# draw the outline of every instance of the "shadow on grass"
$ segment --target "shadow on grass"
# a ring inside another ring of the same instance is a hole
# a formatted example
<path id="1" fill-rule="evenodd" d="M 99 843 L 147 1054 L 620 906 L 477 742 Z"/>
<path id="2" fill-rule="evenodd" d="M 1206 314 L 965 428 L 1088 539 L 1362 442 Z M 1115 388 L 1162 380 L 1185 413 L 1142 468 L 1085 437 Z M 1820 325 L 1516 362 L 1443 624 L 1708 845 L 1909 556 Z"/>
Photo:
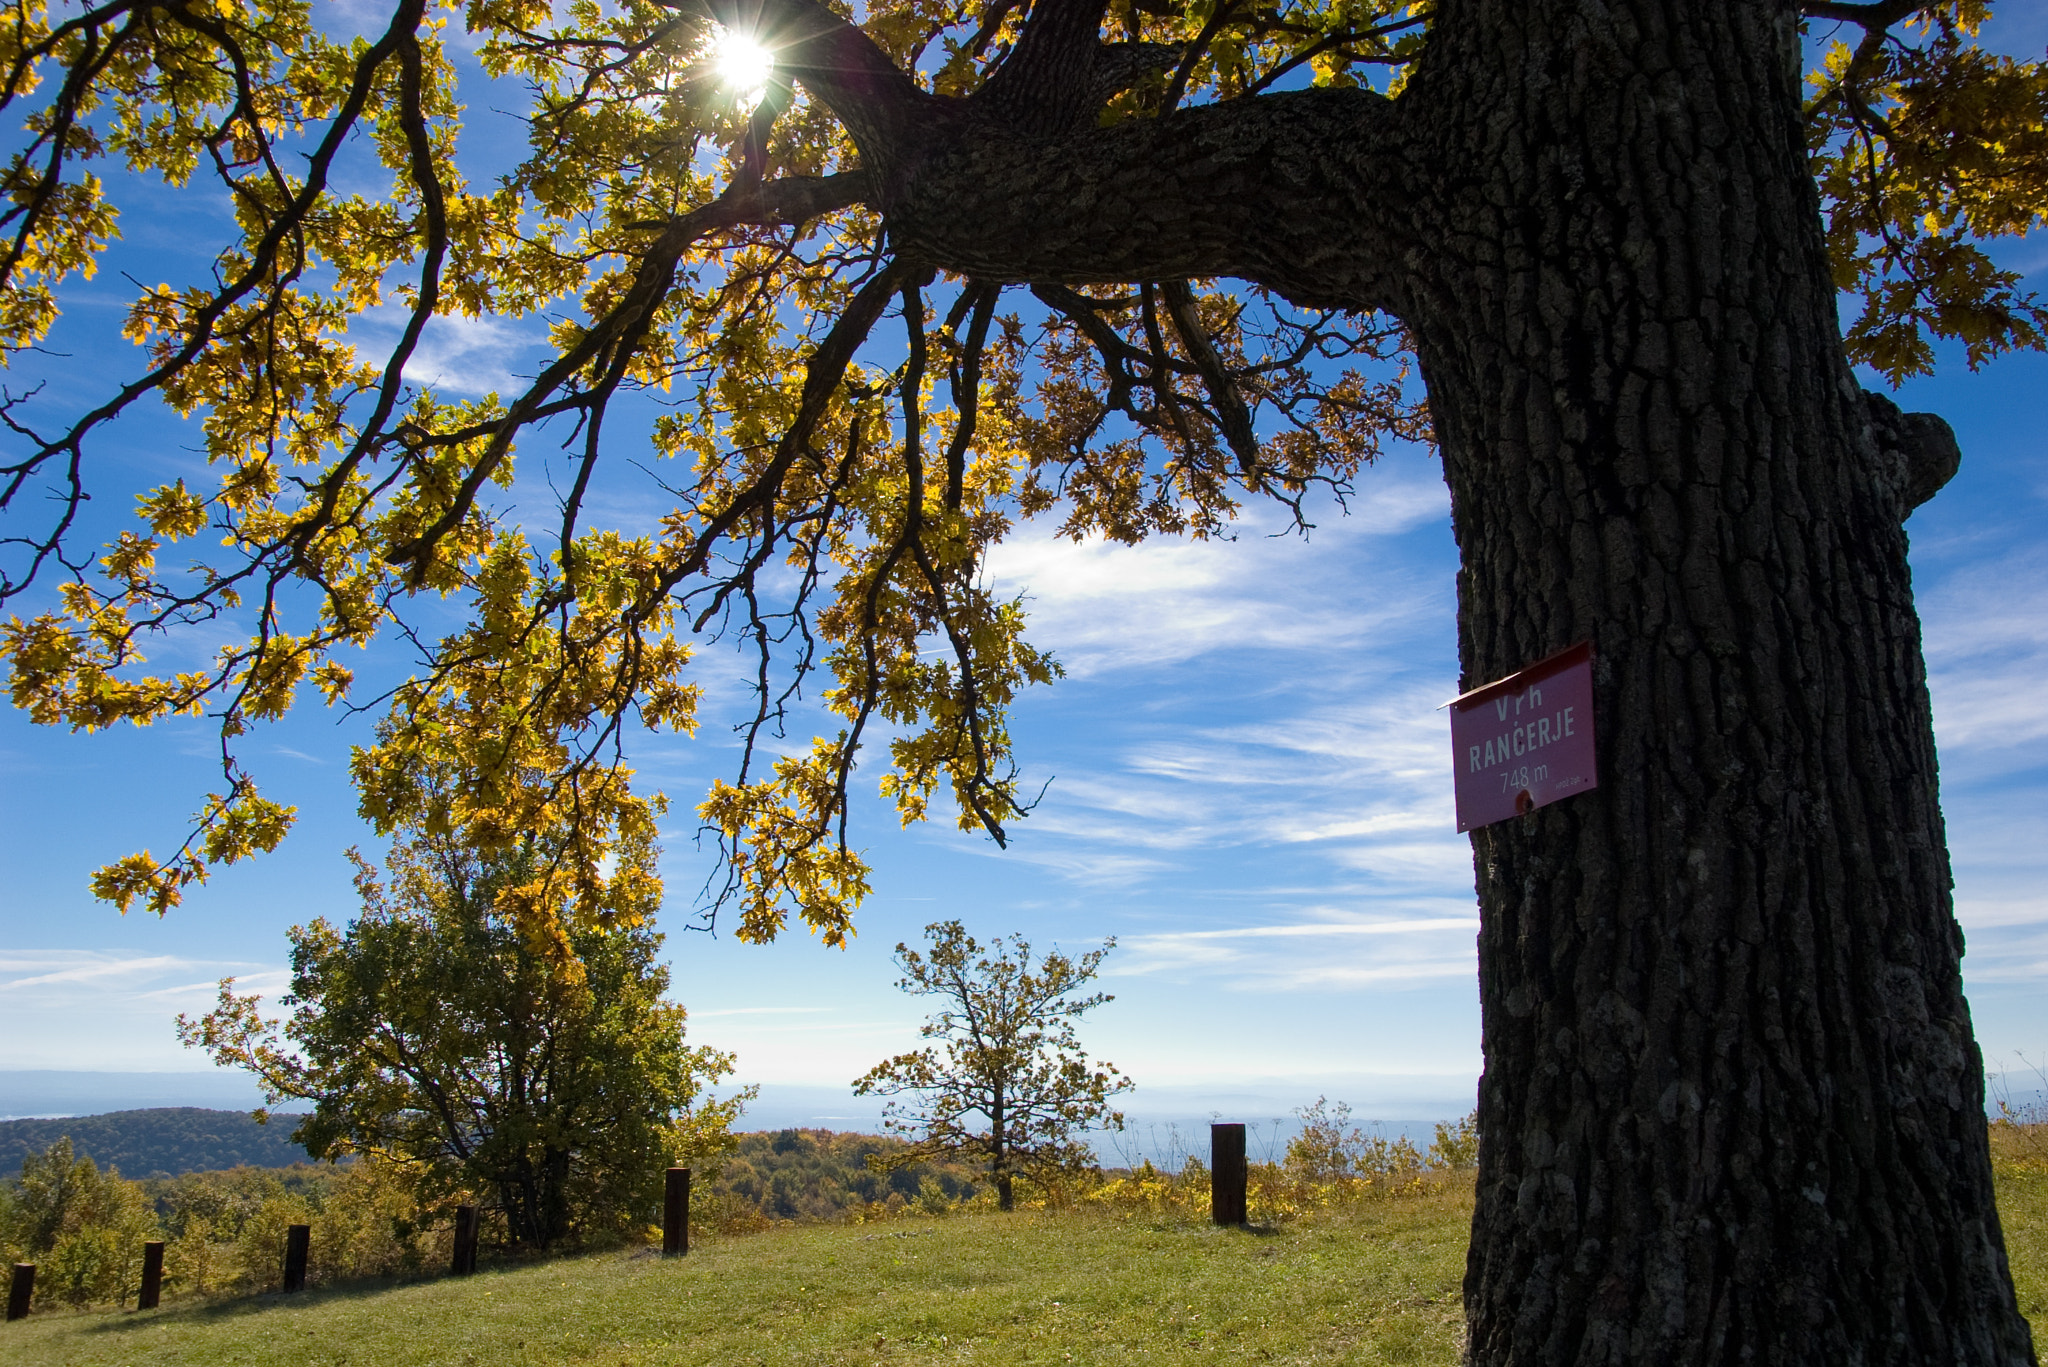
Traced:
<path id="1" fill-rule="evenodd" d="M 317 1287 L 295 1293 L 271 1292 L 169 1305 L 154 1311 L 125 1310 L 106 1313 L 100 1323 L 87 1327 L 86 1332 L 118 1334 L 176 1323 L 205 1325 L 260 1315 L 274 1311 L 368 1300 L 399 1290 L 477 1281 L 538 1266 L 540 1260 L 509 1260 L 460 1278 L 441 1273 L 402 1277 L 374 1278 Z M 584 1256 L 607 1256 L 601 1253 Z"/>
<path id="2" fill-rule="evenodd" d="M 106 1314 L 100 1323 L 90 1326 L 85 1332 L 119 1334 L 171 1323 L 208 1324 L 259 1315 L 273 1310 L 368 1299 L 394 1290 L 431 1284 L 448 1278 L 420 1278 L 356 1282 L 293 1293 L 267 1293 L 165 1306 L 153 1311 L 125 1310 Z"/>

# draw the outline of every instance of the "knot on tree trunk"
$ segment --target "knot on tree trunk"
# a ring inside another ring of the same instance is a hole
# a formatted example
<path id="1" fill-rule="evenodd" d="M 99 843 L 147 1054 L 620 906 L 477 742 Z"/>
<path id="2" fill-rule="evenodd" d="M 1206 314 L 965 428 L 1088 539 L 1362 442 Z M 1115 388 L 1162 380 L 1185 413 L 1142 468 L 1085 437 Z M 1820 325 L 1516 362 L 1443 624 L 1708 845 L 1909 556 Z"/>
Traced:
<path id="1" fill-rule="evenodd" d="M 1879 476 L 1897 498 L 1901 520 L 1937 493 L 1958 472 L 1961 457 L 1959 445 L 1950 424 L 1933 413 L 1906 413 L 1885 396 L 1866 391 L 1864 397 L 1879 457 Z"/>

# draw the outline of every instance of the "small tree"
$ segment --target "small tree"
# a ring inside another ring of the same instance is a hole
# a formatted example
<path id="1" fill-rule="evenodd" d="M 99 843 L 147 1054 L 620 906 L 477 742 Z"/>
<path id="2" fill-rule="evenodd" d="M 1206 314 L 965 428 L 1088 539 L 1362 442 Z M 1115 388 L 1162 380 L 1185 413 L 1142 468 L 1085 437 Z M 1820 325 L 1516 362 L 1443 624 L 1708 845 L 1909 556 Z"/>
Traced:
<path id="1" fill-rule="evenodd" d="M 1116 941 L 1073 959 L 1054 949 L 1033 968 L 1030 944 L 1020 936 L 999 937 L 984 949 L 956 919 L 927 925 L 928 956 L 898 943 L 899 988 L 915 995 L 941 997 L 946 1004 L 921 1027 L 921 1036 L 936 1043 L 882 1062 L 853 1085 L 857 1094 L 911 1097 L 885 1106 L 885 1127 L 910 1139 L 909 1149 L 868 1161 L 882 1171 L 942 1155 L 969 1155 L 985 1160 L 1002 1209 L 1014 1208 L 1013 1176 L 1020 1171 L 1041 1181 L 1086 1162 L 1091 1154 L 1075 1135 L 1091 1125 L 1122 1129 L 1123 1117 L 1107 1101 L 1134 1086 L 1111 1064 L 1092 1065 L 1077 1041 L 1073 1024 L 1082 1014 L 1114 998 L 1104 992 L 1077 998 Z"/>
<path id="2" fill-rule="evenodd" d="M 237 996 L 224 979 L 217 1009 L 196 1022 L 179 1017 L 180 1038 L 258 1076 L 271 1103 L 290 1098 L 314 1103 L 292 1137 L 319 1158 L 359 1153 L 397 1160 L 418 1175 L 424 1195 L 477 1191 L 502 1212 L 512 1241 L 536 1248 L 620 1233 L 646 1221 L 656 1207 L 661 1170 L 671 1162 L 707 1157 L 731 1145 L 728 1130 L 753 1088 L 725 1100 L 710 1100 L 704 1089 L 733 1070 L 732 1055 L 685 1045 L 685 1009 L 662 1000 L 669 974 L 654 958 L 663 938 L 645 925 L 659 896 L 651 842 L 621 845 L 617 864 L 647 890 L 645 906 L 540 934 L 519 913 L 526 889 L 547 876 L 551 852 L 542 838 L 526 837 L 496 851 L 478 851 L 447 835 L 416 833 L 393 847 L 386 882 L 357 857 L 364 913 L 344 929 L 322 919 L 292 930 L 290 1021 L 264 1020 L 255 996 Z"/>

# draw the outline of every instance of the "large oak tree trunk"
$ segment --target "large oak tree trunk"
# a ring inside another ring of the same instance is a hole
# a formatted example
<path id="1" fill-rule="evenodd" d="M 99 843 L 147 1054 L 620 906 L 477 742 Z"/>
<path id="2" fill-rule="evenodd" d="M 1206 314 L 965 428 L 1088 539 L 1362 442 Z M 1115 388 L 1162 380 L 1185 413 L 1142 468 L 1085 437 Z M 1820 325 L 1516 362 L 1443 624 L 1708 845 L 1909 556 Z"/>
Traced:
<path id="1" fill-rule="evenodd" d="M 1475 833 L 1484 1048 L 1480 1185 L 1465 1289 L 1475 1363 L 2027 1363 L 2034 1356 L 2013 1296 L 1991 1189 L 1980 1061 L 1963 996 L 1928 701 L 1902 527 L 1909 482 L 1845 363 L 1799 124 L 1797 21 L 1774 4 L 1445 3 L 1411 102 L 1428 110 L 1412 201 L 1422 220 L 1406 312 L 1420 343 L 1462 553 L 1460 655 L 1468 687 L 1588 638 L 1595 649 L 1600 789 Z"/>
<path id="2" fill-rule="evenodd" d="M 1864 395 L 1845 362 L 1802 127 L 1797 8 L 1775 0 L 1438 0 L 1425 53 L 1398 101 L 1338 89 L 1234 101 L 1048 142 L 963 112 L 891 173 L 885 206 L 901 250 L 984 279 L 1075 283 L 1220 274 L 1254 279 L 1296 300 L 1394 310 L 1411 326 L 1428 383 L 1462 557 L 1460 637 L 1465 684 L 1493 680 L 1567 645 L 1594 644 L 1600 788 L 1475 834 L 1484 1048 L 1480 1185 L 1465 1295 L 1477 1363 L 2032 1363 L 1993 1202 L 1980 1066 L 1966 1007 L 1903 517 L 1954 468 L 1945 426 Z"/>

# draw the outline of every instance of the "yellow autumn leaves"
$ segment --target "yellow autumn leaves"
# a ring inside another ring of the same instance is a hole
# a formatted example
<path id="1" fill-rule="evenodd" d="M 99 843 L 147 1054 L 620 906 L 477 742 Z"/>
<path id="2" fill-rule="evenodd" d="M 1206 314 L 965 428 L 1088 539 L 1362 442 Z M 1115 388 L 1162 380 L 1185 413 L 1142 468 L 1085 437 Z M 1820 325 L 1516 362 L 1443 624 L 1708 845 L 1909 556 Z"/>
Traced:
<path id="1" fill-rule="evenodd" d="M 1859 31 L 1847 24 L 1827 46 L 1821 68 L 1809 76 L 1808 126 L 1812 163 L 1823 197 L 1836 284 L 1862 305 L 1845 338 L 1852 359 L 1869 364 L 1893 382 L 1932 370 L 1936 340 L 1959 339 L 1973 368 L 2009 349 L 2043 347 L 2048 313 L 2023 286 L 2019 272 L 1997 266 L 1982 244 L 1994 238 L 2022 235 L 2048 218 L 2048 66 L 1988 53 L 1973 43 L 1990 10 L 1981 0 L 1954 0 L 1924 9 L 1896 31 Z"/>
<path id="2" fill-rule="evenodd" d="M 1067 536 L 1218 535 L 1248 495 L 1288 504 L 1346 483 L 1392 439 L 1427 439 L 1395 321 L 1304 310 L 1204 281 L 1036 287 L 1033 299 L 895 260 L 848 136 L 823 106 L 784 89 L 752 117 L 710 66 L 711 13 L 685 5 L 396 0 L 348 34 L 334 12 L 286 0 L 114 1 L 84 11 L 24 3 L 0 15 L 0 110 L 25 131 L 0 195 L 0 355 L 47 337 L 63 283 L 89 277 L 117 234 L 116 195 L 211 193 L 222 234 L 198 279 L 138 284 L 122 324 L 135 364 L 74 411 L 9 400 L 0 493 L 11 533 L 0 637 L 13 702 L 41 723 L 87 729 L 205 714 L 221 729 L 223 778 L 181 850 L 120 860 L 95 879 L 101 896 L 163 912 L 214 866 L 274 847 L 293 819 L 236 763 L 233 740 L 313 692 L 330 706 L 379 708 L 385 721 L 352 761 L 364 814 L 380 827 L 455 831 L 485 850 L 540 832 L 563 857 L 510 895 L 534 932 L 645 902 L 609 854 L 652 833 L 663 799 L 633 791 L 628 730 L 693 731 L 702 697 L 687 638 L 738 643 L 755 693 L 741 760 L 697 810 L 722 847 L 721 893 L 748 939 L 772 938 L 792 914 L 830 943 L 844 943 L 868 873 L 847 835 L 847 786 L 858 762 L 882 758 L 879 789 L 908 823 L 950 800 L 960 825 L 1000 835 L 1025 809 L 1006 714 L 1021 690 L 1059 675 L 981 568 L 1018 517 L 1057 511 Z M 2040 66 L 1980 52 L 1981 3 L 1955 0 L 1898 32 L 1845 33 L 1814 78 L 1808 117 L 1840 284 L 1865 300 L 1851 350 L 1895 377 L 1925 366 L 1935 338 L 1963 338 L 1973 360 L 2042 341 L 2042 314 L 1980 242 L 2036 224 L 2048 202 L 2048 88 Z M 1102 36 L 1151 54 L 1099 113 L 1108 122 L 1283 86 L 1399 78 L 1425 41 L 1430 7 L 1398 0 L 1115 2 Z M 883 0 L 864 9 L 861 31 L 938 96 L 968 95 L 1021 35 L 1026 6 Z M 80 547 L 85 503 L 111 476 L 92 457 L 114 417 L 155 401 L 196 425 L 208 466 L 135 493 L 132 522 Z M 431 331 L 468 318 L 546 338 L 546 353 L 509 393 L 456 398 L 422 377 Z M 466 176 L 465 128 L 487 107 L 525 120 L 524 153 L 488 186 Z M 144 648 L 201 629 L 218 645 L 203 663 L 158 671 Z M 388 678 L 351 651 L 400 637 L 412 651 L 409 677 Z M 460 90 L 449 30 L 459 24 L 477 62 Z M 626 496 L 620 470 L 636 464 L 648 481 Z"/>

